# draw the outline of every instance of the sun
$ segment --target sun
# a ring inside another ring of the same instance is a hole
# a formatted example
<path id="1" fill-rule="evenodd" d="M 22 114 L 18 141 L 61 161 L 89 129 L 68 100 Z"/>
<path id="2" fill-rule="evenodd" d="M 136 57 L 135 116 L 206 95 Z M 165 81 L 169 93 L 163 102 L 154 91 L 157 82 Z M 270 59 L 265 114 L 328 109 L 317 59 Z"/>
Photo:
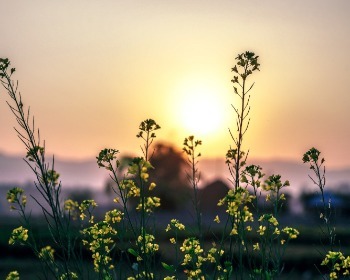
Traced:
<path id="1" fill-rule="evenodd" d="M 222 130 L 225 117 L 224 112 L 223 104 L 222 100 L 217 97 L 221 94 L 210 88 L 200 87 L 194 87 L 183 90 L 183 96 L 178 107 L 178 115 L 182 129 L 188 133 L 200 137 L 215 133 Z"/>

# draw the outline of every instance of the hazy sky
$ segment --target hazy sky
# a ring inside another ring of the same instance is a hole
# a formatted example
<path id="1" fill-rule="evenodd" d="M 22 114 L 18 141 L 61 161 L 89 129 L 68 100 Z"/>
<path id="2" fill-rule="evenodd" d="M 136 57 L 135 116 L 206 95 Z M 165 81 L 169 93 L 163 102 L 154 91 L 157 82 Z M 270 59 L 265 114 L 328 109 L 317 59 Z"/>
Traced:
<path id="1" fill-rule="evenodd" d="M 300 159 L 307 149 L 314 146 L 322 151 L 330 167 L 350 165 L 349 85 L 350 71 L 350 0 L 332 1 L 327 0 L 309 1 L 260 1 L 196 1 L 192 0 L 102 1 L 79 0 L 71 1 L 32 1 L 0 0 L 0 57 L 8 57 L 17 69 L 15 77 L 19 82 L 25 105 L 30 105 L 49 152 L 61 158 L 94 158 L 103 147 L 117 148 L 125 153 L 138 150 L 140 142 L 135 136 L 140 122 L 147 118 L 154 118 L 163 128 L 157 133 L 160 140 L 170 141 L 181 146 L 184 138 L 193 133 L 203 140 L 202 153 L 207 156 L 224 156 L 230 144 L 228 127 L 235 129 L 234 115 L 231 106 L 234 101 L 231 79 L 235 55 L 249 49 L 260 56 L 261 70 L 251 78 L 256 83 L 252 93 L 251 125 L 246 137 L 245 147 L 250 149 L 251 157 Z M 13 129 L 16 124 L 6 104 L 7 96 L 2 88 L 0 94 L 0 151 L 10 154 L 24 154 L 24 147 L 17 138 Z M 189 116 L 194 112 L 198 115 L 196 132 Z M 201 129 L 204 119 L 208 122 L 208 132 Z"/>

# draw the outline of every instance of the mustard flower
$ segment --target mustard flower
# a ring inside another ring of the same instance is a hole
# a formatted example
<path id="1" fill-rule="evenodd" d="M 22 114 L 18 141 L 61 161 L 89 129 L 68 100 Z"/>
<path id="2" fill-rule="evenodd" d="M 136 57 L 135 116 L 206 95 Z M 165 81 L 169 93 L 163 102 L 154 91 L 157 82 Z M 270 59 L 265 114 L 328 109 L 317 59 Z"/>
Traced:
<path id="1" fill-rule="evenodd" d="M 44 147 L 37 146 L 33 146 L 35 147 L 29 149 L 27 153 L 26 158 L 30 161 L 34 162 L 38 160 L 39 157 L 43 157 L 45 151 Z M 39 152 L 39 156 L 38 154 Z"/>
<path id="2" fill-rule="evenodd" d="M 101 266 L 108 266 L 110 270 L 114 267 L 111 264 L 112 259 L 109 255 L 111 249 L 114 242 L 112 239 L 117 233 L 117 231 L 111 227 L 109 223 L 105 221 L 102 221 L 91 226 L 83 230 L 82 233 L 86 237 L 83 241 L 83 244 L 89 247 L 89 249 L 92 253 L 92 257 L 94 261 L 94 268 L 96 272 L 100 271 Z"/>
<path id="3" fill-rule="evenodd" d="M 185 230 L 185 228 L 184 224 L 180 223 L 179 220 L 175 219 L 172 219 L 170 222 L 170 224 L 168 224 L 165 230 L 167 232 L 171 230 L 171 229 L 180 230 Z"/>
<path id="4" fill-rule="evenodd" d="M 260 225 L 258 230 L 257 231 L 260 235 L 264 235 L 266 228 L 266 226 L 264 226 Z"/>
<path id="5" fill-rule="evenodd" d="M 46 246 L 41 249 L 38 255 L 39 259 L 46 261 L 53 262 L 54 260 L 54 254 L 55 250 L 50 246 Z"/>
<path id="6" fill-rule="evenodd" d="M 25 242 L 28 238 L 28 229 L 26 229 L 21 226 L 13 230 L 9 240 L 9 244 L 11 245 L 16 243 L 19 242 L 20 244 L 25 243 Z"/>
<path id="7" fill-rule="evenodd" d="M 73 199 L 69 199 L 64 202 L 64 210 L 69 212 L 70 216 L 71 214 L 74 220 L 77 219 L 78 215 L 79 203 L 75 201 L 71 200 Z"/>
<path id="8" fill-rule="evenodd" d="M 20 280 L 20 277 L 18 272 L 17 271 L 13 271 L 11 272 L 7 275 L 6 280 Z"/>
<path id="9" fill-rule="evenodd" d="M 261 250 L 260 249 L 259 243 L 255 243 L 257 244 L 253 244 L 253 250 L 257 251 Z"/>
<path id="10" fill-rule="evenodd" d="M 189 268 L 185 270 L 186 276 L 187 274 L 188 279 L 204 279 L 203 277 L 201 268 L 203 264 L 207 259 L 204 256 L 204 252 L 200 245 L 199 241 L 195 238 L 191 237 L 184 240 L 183 244 L 180 248 L 181 251 L 184 252 L 184 258 L 182 264 L 182 265 L 187 267 Z"/>
<path id="11" fill-rule="evenodd" d="M 93 221 L 93 217 L 92 214 L 91 214 L 94 208 L 97 207 L 97 203 L 93 200 L 85 200 L 80 204 L 79 209 L 81 214 L 80 215 L 81 220 L 83 220 L 87 217 L 85 213 L 85 211 L 87 211 L 90 217 L 89 218 L 91 223 Z"/>
<path id="12" fill-rule="evenodd" d="M 25 194 L 24 196 L 24 190 L 20 188 L 16 187 L 11 189 L 7 192 L 7 201 L 11 204 L 19 204 L 23 206 L 24 207 L 26 206 L 27 198 Z M 17 209 L 16 208 L 15 206 L 11 205 L 10 209 L 13 210 Z"/>
<path id="13" fill-rule="evenodd" d="M 156 186 L 157 185 L 153 182 L 152 182 L 149 187 L 149 190 L 152 191 Z"/>
<path id="14" fill-rule="evenodd" d="M 117 169 L 120 165 L 120 163 L 117 159 L 117 156 L 119 152 L 119 150 L 111 149 L 104 149 L 102 150 L 101 150 L 98 157 L 96 157 L 98 166 L 101 167 L 105 168 L 110 171 L 113 171 L 113 167 L 112 162 L 114 162 L 115 159 L 116 161 L 116 165 Z"/>
<path id="15" fill-rule="evenodd" d="M 140 248 L 142 253 L 147 254 L 153 254 L 159 250 L 159 245 L 155 243 L 154 242 L 155 238 L 153 235 L 145 233 L 143 237 L 143 235 L 138 236 L 137 240 L 137 244 Z"/>
<path id="16" fill-rule="evenodd" d="M 151 213 L 153 212 L 155 208 L 159 207 L 161 205 L 160 202 L 160 198 L 156 197 L 147 197 L 144 205 L 145 209 L 145 210 L 147 213 Z M 142 209 L 142 205 L 140 202 L 136 208 L 136 210 L 141 211 Z"/>
<path id="17" fill-rule="evenodd" d="M 65 273 L 60 276 L 59 280 L 74 279 L 78 279 L 78 275 L 76 273 L 72 272 L 67 272 L 69 273 Z"/>
<path id="18" fill-rule="evenodd" d="M 58 181 L 60 174 L 56 172 L 56 171 L 52 169 L 53 170 L 48 170 L 46 173 L 46 179 L 49 184 L 53 186 L 57 186 L 58 185 Z"/>
<path id="19" fill-rule="evenodd" d="M 217 214 L 214 220 L 214 222 L 219 223 L 220 223 L 220 220 L 218 215 Z"/>
<path id="20" fill-rule="evenodd" d="M 288 234 L 289 238 L 292 239 L 296 239 L 299 234 L 299 231 L 293 228 L 290 227 L 286 227 L 282 229 L 282 233 L 283 232 L 287 234 Z"/>
<path id="21" fill-rule="evenodd" d="M 124 213 L 123 213 L 119 210 L 116 209 L 109 211 L 105 213 L 105 221 L 109 223 L 109 222 L 116 223 L 120 222 L 122 220 Z"/>

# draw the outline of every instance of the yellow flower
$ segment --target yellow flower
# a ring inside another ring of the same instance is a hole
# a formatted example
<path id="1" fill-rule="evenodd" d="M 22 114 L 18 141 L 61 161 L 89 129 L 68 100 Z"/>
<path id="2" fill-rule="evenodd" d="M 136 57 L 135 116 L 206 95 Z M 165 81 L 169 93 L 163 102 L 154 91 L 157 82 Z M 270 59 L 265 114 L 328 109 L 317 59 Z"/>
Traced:
<path id="1" fill-rule="evenodd" d="M 173 244 L 176 244 L 176 242 L 175 238 L 170 238 L 170 242 Z"/>
<path id="2" fill-rule="evenodd" d="M 28 238 L 28 229 L 26 229 L 21 226 L 13 230 L 11 236 L 9 240 L 9 244 L 11 245 L 16 243 L 17 242 L 24 243 Z"/>
<path id="3" fill-rule="evenodd" d="M 149 187 L 149 190 L 152 191 L 156 186 L 157 185 L 153 182 L 152 182 Z"/>
<path id="4" fill-rule="evenodd" d="M 218 215 L 217 214 L 214 220 L 214 222 L 219 223 L 220 223 L 220 220 Z"/>
<path id="5" fill-rule="evenodd" d="M 19 274 L 17 271 L 13 271 L 11 272 L 7 275 L 6 280 L 18 280 L 20 279 Z"/>
<path id="6" fill-rule="evenodd" d="M 260 229 L 256 231 L 261 235 L 264 235 L 265 229 L 266 231 L 266 226 L 264 226 L 260 225 L 259 228 Z"/>
<path id="7" fill-rule="evenodd" d="M 38 256 L 39 258 L 40 259 L 52 262 L 54 261 L 54 254 L 55 250 L 50 247 L 52 246 L 45 246 L 47 247 L 43 247 L 40 251 Z"/>
<path id="8" fill-rule="evenodd" d="M 255 243 L 257 244 L 253 244 L 253 250 L 257 251 L 261 250 L 260 249 L 259 243 Z"/>

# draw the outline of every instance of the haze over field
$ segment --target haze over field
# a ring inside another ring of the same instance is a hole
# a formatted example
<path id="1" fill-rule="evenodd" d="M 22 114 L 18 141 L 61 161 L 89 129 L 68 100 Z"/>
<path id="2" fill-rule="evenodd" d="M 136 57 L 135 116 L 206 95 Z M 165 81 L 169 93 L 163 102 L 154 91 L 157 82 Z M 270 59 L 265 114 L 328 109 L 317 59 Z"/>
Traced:
<path id="1" fill-rule="evenodd" d="M 274 158 L 300 161 L 303 153 L 313 146 L 321 150 L 328 167 L 350 167 L 350 151 L 349 146 L 350 128 L 348 124 L 350 99 L 348 79 L 350 71 L 350 16 L 350 4 L 349 0 L 331 1 L 324 0 L 316 1 L 198 1 L 81 1 L 1 1 L 0 34 L 1 38 L 0 57 L 8 57 L 17 69 L 15 77 L 19 82 L 25 105 L 30 104 L 48 151 L 63 159 L 93 160 L 101 148 L 109 147 L 119 149 L 124 153 L 138 152 L 140 142 L 135 137 L 139 123 L 145 118 L 153 118 L 162 126 L 157 138 L 181 146 L 185 137 L 193 133 L 203 140 L 202 152 L 205 157 L 223 157 L 231 142 L 227 128 L 236 129 L 231 103 L 235 102 L 231 81 L 233 75 L 230 71 L 237 54 L 250 49 L 260 56 L 261 72 L 253 75 L 251 81 L 255 81 L 252 97 L 251 124 L 245 139 L 245 148 L 250 148 L 251 158 Z M 7 98 L 1 88 L 0 93 L 0 153 L 23 155 L 25 149 L 12 130 L 16 123 L 5 102 Z"/>

